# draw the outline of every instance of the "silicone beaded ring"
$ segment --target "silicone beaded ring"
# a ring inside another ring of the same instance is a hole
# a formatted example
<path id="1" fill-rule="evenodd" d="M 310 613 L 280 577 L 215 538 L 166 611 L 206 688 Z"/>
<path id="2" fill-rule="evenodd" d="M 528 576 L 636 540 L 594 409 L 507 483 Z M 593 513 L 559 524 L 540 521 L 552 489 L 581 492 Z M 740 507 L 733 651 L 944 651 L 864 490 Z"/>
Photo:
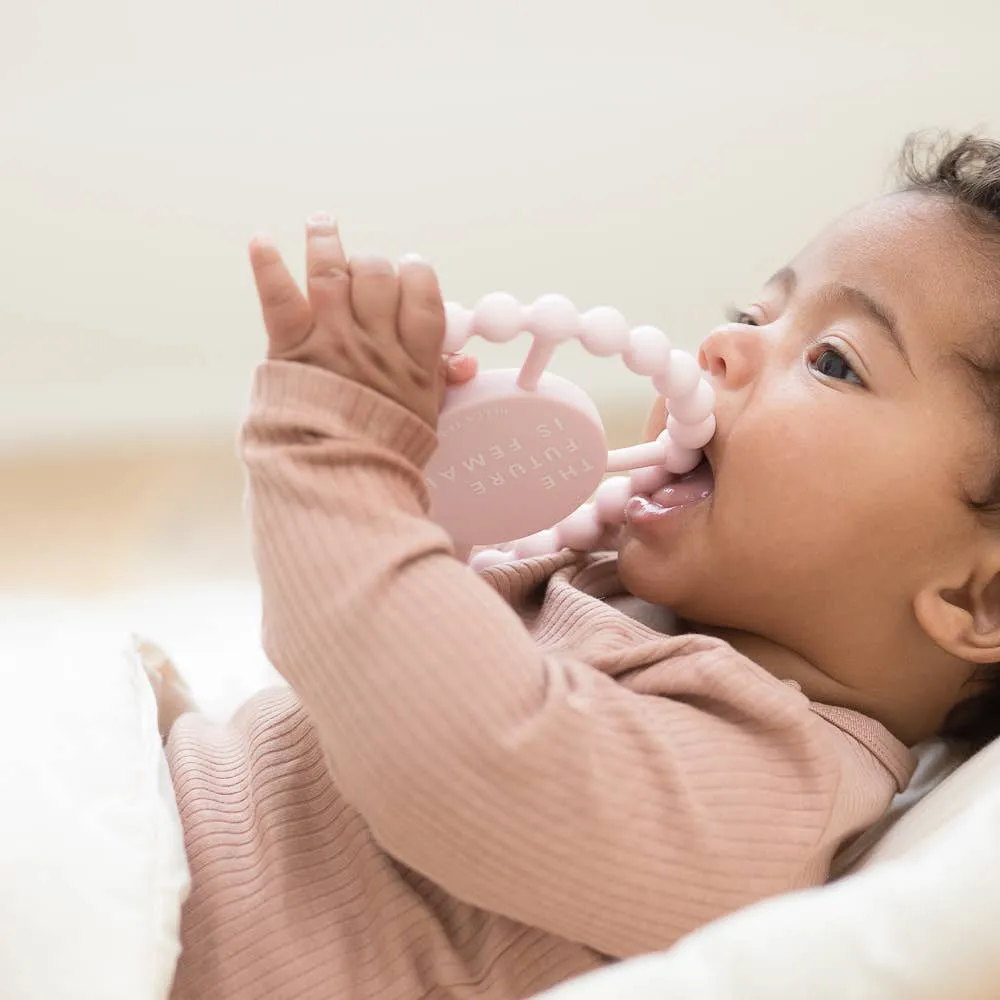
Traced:
<path id="1" fill-rule="evenodd" d="M 715 430 L 715 393 L 692 354 L 673 348 L 663 331 L 648 325 L 630 328 L 620 311 L 602 306 L 580 314 L 568 298 L 550 293 L 525 307 L 507 293 L 486 294 L 471 311 L 455 303 L 446 303 L 445 353 L 459 352 L 473 335 L 495 343 L 506 342 L 527 331 L 534 340 L 520 368 L 483 371 L 468 383 L 448 389 L 438 426 L 439 444 L 425 471 L 433 518 L 449 531 L 463 559 L 475 545 L 511 544 L 478 552 L 469 562 L 474 569 L 569 548 L 584 551 L 594 548 L 608 527 L 623 523 L 627 501 L 636 494 L 648 495 L 697 466 Z M 653 441 L 608 452 L 603 425 L 593 401 L 578 385 L 545 370 L 560 343 L 576 338 L 589 353 L 601 357 L 620 355 L 631 372 L 651 378 L 657 393 L 667 399 L 666 429 Z M 604 479 L 606 473 L 631 473 Z"/>

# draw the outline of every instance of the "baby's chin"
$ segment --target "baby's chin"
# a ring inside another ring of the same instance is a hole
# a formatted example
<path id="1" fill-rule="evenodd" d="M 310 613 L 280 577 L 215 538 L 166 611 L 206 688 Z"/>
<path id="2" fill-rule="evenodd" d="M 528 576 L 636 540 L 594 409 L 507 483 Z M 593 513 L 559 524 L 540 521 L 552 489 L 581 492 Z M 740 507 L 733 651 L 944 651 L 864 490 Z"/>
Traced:
<path id="1" fill-rule="evenodd" d="M 669 607 L 681 614 L 680 605 L 685 604 L 688 588 L 683 585 L 681 575 L 670 567 L 671 560 L 650 549 L 640 540 L 626 532 L 622 533 L 618 545 L 618 576 L 625 589 L 634 596 L 648 602 Z"/>
<path id="2" fill-rule="evenodd" d="M 687 622 L 722 623 L 727 617 L 727 609 L 719 605 L 719 598 L 727 592 L 706 575 L 704 561 L 694 552 L 667 552 L 649 547 L 641 540 L 624 531 L 618 546 L 618 576 L 621 583 L 630 594 L 643 601 L 670 609 L 679 619 Z"/>

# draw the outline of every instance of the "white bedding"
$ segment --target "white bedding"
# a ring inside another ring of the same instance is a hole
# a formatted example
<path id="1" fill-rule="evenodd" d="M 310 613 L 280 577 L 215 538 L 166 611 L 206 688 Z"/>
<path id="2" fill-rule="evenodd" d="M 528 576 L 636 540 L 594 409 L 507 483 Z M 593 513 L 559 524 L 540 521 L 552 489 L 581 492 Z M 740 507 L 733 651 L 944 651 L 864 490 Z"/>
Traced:
<path id="1" fill-rule="evenodd" d="M 0 995 L 5 1000 L 166 1000 L 179 950 L 180 911 L 189 885 L 181 827 L 158 732 L 156 703 L 134 641 L 127 633 L 63 627 L 53 619 L 34 625 L 27 622 L 0 630 L 0 850 Z"/>
<path id="2" fill-rule="evenodd" d="M 234 584 L 119 595 L 91 601 L 0 595 L 0 679 L 6 696 L 0 700 L 0 974 L 2 1000 L 166 1000 L 179 947 L 179 919 L 188 879 L 182 835 L 157 728 L 155 701 L 131 634 L 137 632 L 154 640 L 177 662 L 203 710 L 220 719 L 229 715 L 248 695 L 279 679 L 259 649 L 259 599 L 255 584 Z"/>
<path id="3" fill-rule="evenodd" d="M 0 651 L 54 625 L 67 630 L 117 630 L 139 633 L 152 639 L 174 659 L 205 713 L 221 719 L 229 715 L 250 694 L 280 680 L 260 649 L 260 603 L 257 585 L 250 581 L 115 594 L 91 600 L 0 595 Z"/>

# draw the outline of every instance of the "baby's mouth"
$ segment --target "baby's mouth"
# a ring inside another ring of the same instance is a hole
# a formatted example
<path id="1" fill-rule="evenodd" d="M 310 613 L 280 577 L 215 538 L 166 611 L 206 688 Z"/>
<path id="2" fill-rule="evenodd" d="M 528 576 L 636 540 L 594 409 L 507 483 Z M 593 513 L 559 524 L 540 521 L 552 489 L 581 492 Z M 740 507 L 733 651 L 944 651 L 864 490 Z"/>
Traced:
<path id="1" fill-rule="evenodd" d="M 703 456 L 701 462 L 691 471 L 676 478 L 650 495 L 650 500 L 654 505 L 664 508 L 684 507 L 699 503 L 711 497 L 714 491 L 714 475 L 712 467 L 708 460 Z"/>

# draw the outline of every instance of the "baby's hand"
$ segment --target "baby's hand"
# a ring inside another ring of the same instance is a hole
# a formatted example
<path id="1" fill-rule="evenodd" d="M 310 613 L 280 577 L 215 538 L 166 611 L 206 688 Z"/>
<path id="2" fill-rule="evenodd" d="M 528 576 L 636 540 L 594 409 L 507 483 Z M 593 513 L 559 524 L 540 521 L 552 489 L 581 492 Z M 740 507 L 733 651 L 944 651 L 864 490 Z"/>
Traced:
<path id="1" fill-rule="evenodd" d="M 347 262 L 336 225 L 326 214 L 318 213 L 307 222 L 307 297 L 300 291 L 273 243 L 259 236 L 251 243 L 250 256 L 269 340 L 268 358 L 318 366 L 382 393 L 435 427 L 446 385 L 465 382 L 475 374 L 475 360 L 468 357 L 441 358 L 441 350 L 445 329 L 445 313 L 437 278 L 431 266 L 416 258 L 404 258 L 397 273 L 389 262 L 380 258 L 355 258 Z"/>

